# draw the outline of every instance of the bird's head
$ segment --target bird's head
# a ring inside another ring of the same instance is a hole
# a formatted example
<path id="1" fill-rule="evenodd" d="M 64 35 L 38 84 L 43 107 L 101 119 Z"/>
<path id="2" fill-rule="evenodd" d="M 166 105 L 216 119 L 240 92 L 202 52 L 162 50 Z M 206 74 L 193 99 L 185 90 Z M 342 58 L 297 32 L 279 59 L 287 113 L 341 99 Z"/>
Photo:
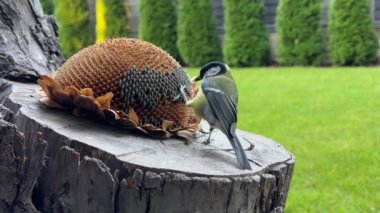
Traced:
<path id="1" fill-rule="evenodd" d="M 217 61 L 213 61 L 206 64 L 202 67 L 200 71 L 200 75 L 194 79 L 194 81 L 198 81 L 203 79 L 204 77 L 211 76 L 223 75 L 224 74 L 228 71 L 230 70 L 229 66 L 225 64 L 222 62 Z"/>

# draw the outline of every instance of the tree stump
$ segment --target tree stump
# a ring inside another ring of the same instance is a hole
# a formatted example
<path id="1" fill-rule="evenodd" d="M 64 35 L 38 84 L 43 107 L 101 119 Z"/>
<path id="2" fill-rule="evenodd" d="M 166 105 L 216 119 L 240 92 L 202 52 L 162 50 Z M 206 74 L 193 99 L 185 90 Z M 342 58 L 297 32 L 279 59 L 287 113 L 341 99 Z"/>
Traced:
<path id="1" fill-rule="evenodd" d="M 13 83 L 13 92 L 4 104 L 14 115 L 12 120 L 17 127 L 17 131 L 23 132 L 26 152 L 32 154 L 37 162 L 32 167 L 37 171 L 43 152 L 37 152 L 35 148 L 45 140 L 47 144 L 45 162 L 38 179 L 38 183 L 33 192 L 33 203 L 37 209 L 46 212 L 165 212 L 283 212 L 294 166 L 294 156 L 275 142 L 262 136 L 238 131 L 238 135 L 245 148 L 252 148 L 246 152 L 251 162 L 252 171 L 239 169 L 234 153 L 224 150 L 230 148 L 229 142 L 222 133 L 215 131 L 211 145 L 202 145 L 207 136 L 207 134 L 188 144 L 178 139 L 160 140 L 81 117 L 75 117 L 64 111 L 48 108 L 39 103 L 38 86 L 33 84 Z M 5 199 L 0 190 L 0 205 L 15 200 L 14 197 Z M 0 189 L 6 184 L 20 185 L 17 180 L 7 183 L 0 179 Z"/>
<path id="2" fill-rule="evenodd" d="M 294 156 L 272 140 L 245 132 L 239 131 L 238 134 L 245 148 L 255 147 L 246 152 L 252 164 L 253 171 L 243 171 L 239 169 L 233 152 L 222 150 L 230 148 L 229 143 L 223 134 L 215 131 L 212 143 L 206 146 L 201 144 L 208 136 L 201 137 L 189 144 L 179 139 L 159 140 L 84 118 L 75 117 L 66 112 L 47 108 L 38 102 L 38 85 L 12 82 L 13 88 L 12 94 L 8 83 L 0 78 L 0 212 L 102 212 L 244 212 L 281 212 L 284 208 L 294 166 Z M 39 75 L 49 73 L 61 65 L 64 60 L 61 53 L 57 37 L 57 28 L 53 16 L 45 16 L 38 0 L 20 0 L 16 1 L 0 0 L 0 77 L 25 81 L 35 81 Z"/>
<path id="3" fill-rule="evenodd" d="M 37 212 L 33 203 L 32 202 L 32 193 L 44 162 L 44 159 L 47 148 L 47 143 L 42 138 L 40 132 L 36 133 L 31 136 L 34 142 L 33 144 L 26 144 L 24 134 L 18 130 L 16 126 L 9 122 L 13 117 L 13 112 L 1 105 L 0 106 L 0 186 L 0 212 Z M 28 149 L 25 148 L 29 145 Z"/>

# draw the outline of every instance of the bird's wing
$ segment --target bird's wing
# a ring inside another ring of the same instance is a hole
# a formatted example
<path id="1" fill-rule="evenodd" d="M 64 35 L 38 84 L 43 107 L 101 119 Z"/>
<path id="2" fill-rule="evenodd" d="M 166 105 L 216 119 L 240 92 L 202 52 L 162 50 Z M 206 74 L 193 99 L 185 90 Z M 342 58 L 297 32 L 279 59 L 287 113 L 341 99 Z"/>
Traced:
<path id="1" fill-rule="evenodd" d="M 231 125 L 237 123 L 237 95 L 236 88 L 234 82 L 227 78 L 223 77 L 215 76 L 217 77 L 208 77 L 204 79 L 201 86 L 204 93 L 215 115 L 220 122 L 221 130 L 226 134 L 230 135 L 230 131 Z M 218 79 L 210 80 L 212 78 L 220 78 Z"/>

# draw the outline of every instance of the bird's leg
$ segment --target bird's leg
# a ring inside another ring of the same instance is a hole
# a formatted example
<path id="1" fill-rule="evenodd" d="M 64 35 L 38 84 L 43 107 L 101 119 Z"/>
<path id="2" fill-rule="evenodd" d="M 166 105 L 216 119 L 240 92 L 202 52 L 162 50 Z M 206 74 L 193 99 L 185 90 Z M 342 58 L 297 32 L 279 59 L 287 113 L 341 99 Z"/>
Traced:
<path id="1" fill-rule="evenodd" d="M 254 149 L 255 145 L 248 140 L 249 139 L 244 138 L 242 138 L 250 144 L 248 148 L 242 150 L 245 151 L 250 151 Z M 235 150 L 231 149 L 220 149 L 220 150 L 228 152 L 233 151 Z"/>
<path id="2" fill-rule="evenodd" d="M 255 145 L 249 140 L 245 138 L 242 139 L 246 140 L 249 144 L 249 147 L 245 148 L 247 149 L 243 149 L 243 151 L 252 151 L 255 147 Z M 225 149 L 221 149 L 217 147 L 210 145 L 212 147 L 216 148 L 221 151 L 230 152 L 234 151 L 234 149 L 227 149 L 229 148 Z"/>
<path id="3" fill-rule="evenodd" d="M 205 145 L 207 145 L 211 143 L 211 134 L 214 129 L 215 128 L 211 127 L 210 126 L 209 133 L 208 132 L 209 136 L 208 139 L 204 142 L 202 143 Z"/>
<path id="4" fill-rule="evenodd" d="M 210 132 L 205 131 L 202 127 L 200 130 L 200 132 L 205 134 L 209 134 Z"/>
<path id="5" fill-rule="evenodd" d="M 249 144 L 251 145 L 247 148 L 242 150 L 245 151 L 250 151 L 254 149 L 254 145 L 253 144 Z M 234 151 L 234 149 L 219 149 L 222 151 L 229 152 Z"/>

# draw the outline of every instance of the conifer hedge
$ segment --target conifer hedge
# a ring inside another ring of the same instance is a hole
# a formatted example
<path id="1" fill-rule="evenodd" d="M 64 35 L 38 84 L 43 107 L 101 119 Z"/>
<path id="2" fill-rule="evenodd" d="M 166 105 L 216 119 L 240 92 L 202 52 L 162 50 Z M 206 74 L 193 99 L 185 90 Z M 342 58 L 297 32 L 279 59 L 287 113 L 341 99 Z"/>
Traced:
<path id="1" fill-rule="evenodd" d="M 41 4 L 45 14 L 50 14 L 48 15 L 54 14 L 54 5 L 53 0 L 40 0 Z"/>
<path id="2" fill-rule="evenodd" d="M 178 29 L 178 35 L 177 44 L 182 58 L 187 66 L 202 66 L 206 63 L 213 60 L 222 60 L 222 51 L 221 46 L 216 29 L 213 11 L 212 0 L 180 0 L 179 3 Z"/>
<path id="3" fill-rule="evenodd" d="M 144 40 L 148 41 L 160 47 L 165 50 L 180 62 L 180 55 L 176 44 L 177 38 L 177 0 L 139 0 L 139 18 L 140 23 L 139 28 L 139 37 Z"/>
<path id="4" fill-rule="evenodd" d="M 378 41 L 375 32 L 371 16 L 370 9 L 371 0 L 332 0 L 331 6 L 330 23 L 329 21 L 330 53 L 332 62 L 336 65 L 366 65 L 375 62 L 377 59 Z"/>
<path id="5" fill-rule="evenodd" d="M 278 37 L 278 53 L 281 65 L 319 65 L 322 63 L 324 51 L 324 46 L 323 42 L 321 20 L 323 0 L 281 0 L 277 9 L 276 26 L 276 30 Z"/>
<path id="6" fill-rule="evenodd" d="M 59 29 L 59 36 L 60 42 L 64 56 L 67 58 L 69 57 L 81 49 L 89 45 L 94 43 L 91 34 L 89 22 L 89 16 L 87 0 L 54 0 L 55 10 L 55 15 L 58 23 Z"/>
<path id="7" fill-rule="evenodd" d="M 270 62 L 270 49 L 269 40 L 264 21 L 264 0 L 224 0 L 225 28 L 224 53 L 224 59 L 227 64 L 231 66 L 253 66 L 265 65 Z"/>
<path id="8" fill-rule="evenodd" d="M 130 32 L 129 17 L 129 7 L 125 0 L 106 0 L 104 1 L 105 7 L 105 13 L 106 31 L 105 33 L 107 38 L 123 37 L 128 36 L 129 32 Z"/>

